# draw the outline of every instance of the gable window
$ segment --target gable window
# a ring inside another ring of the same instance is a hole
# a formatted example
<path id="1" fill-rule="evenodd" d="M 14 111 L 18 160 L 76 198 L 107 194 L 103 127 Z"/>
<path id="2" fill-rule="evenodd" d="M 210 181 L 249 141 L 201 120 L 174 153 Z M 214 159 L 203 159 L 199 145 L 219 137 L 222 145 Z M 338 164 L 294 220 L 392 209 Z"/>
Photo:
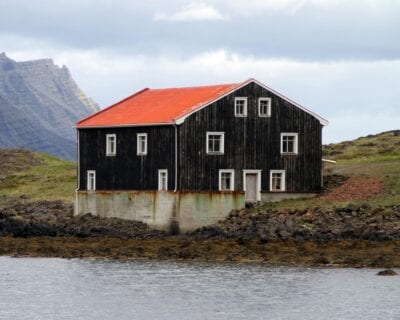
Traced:
<path id="1" fill-rule="evenodd" d="M 234 170 L 226 169 L 222 169 L 220 170 L 219 171 L 219 190 L 222 191 L 234 191 Z"/>
<path id="2" fill-rule="evenodd" d="M 137 155 L 147 155 L 147 133 L 138 133 L 137 136 Z"/>
<path id="3" fill-rule="evenodd" d="M 236 97 L 235 100 L 235 116 L 238 117 L 246 117 L 247 115 L 247 97 Z"/>
<path id="4" fill-rule="evenodd" d="M 270 173 L 270 191 L 285 191 L 286 187 L 285 175 L 285 171 L 283 170 L 271 170 Z"/>
<path id="5" fill-rule="evenodd" d="M 207 132 L 206 147 L 206 153 L 209 154 L 223 154 L 224 152 L 224 132 Z"/>
<path id="6" fill-rule="evenodd" d="M 164 191 L 168 190 L 168 170 L 166 169 L 161 169 L 163 170 L 158 170 L 158 190 L 160 191 Z"/>
<path id="7" fill-rule="evenodd" d="M 281 133 L 281 154 L 298 154 L 298 134 L 296 133 Z"/>
<path id="8" fill-rule="evenodd" d="M 96 190 L 96 172 L 93 170 L 88 170 L 87 173 L 87 190 Z"/>
<path id="9" fill-rule="evenodd" d="M 107 134 L 106 137 L 106 156 L 112 156 L 116 155 L 116 134 Z"/>
<path id="10" fill-rule="evenodd" d="M 271 98 L 259 98 L 258 101 L 258 109 L 259 117 L 270 117 L 271 115 Z"/>

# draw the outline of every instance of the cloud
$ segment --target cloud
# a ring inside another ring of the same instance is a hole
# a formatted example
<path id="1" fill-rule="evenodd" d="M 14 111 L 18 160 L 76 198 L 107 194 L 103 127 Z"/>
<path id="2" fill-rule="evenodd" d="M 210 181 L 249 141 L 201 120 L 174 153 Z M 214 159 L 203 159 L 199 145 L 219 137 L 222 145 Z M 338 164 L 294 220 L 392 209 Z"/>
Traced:
<path id="1" fill-rule="evenodd" d="M 250 1 L 246 0 L 229 0 L 228 2 L 224 0 L 213 0 L 217 3 L 224 3 L 233 11 L 238 15 L 257 14 L 264 14 L 273 11 L 274 13 L 281 12 L 288 14 L 294 14 L 303 9 L 314 10 L 340 8 L 355 8 L 368 7 L 374 9 L 392 5 L 396 5 L 396 0 L 388 0 L 386 3 L 380 0 L 354 0 L 350 1 L 346 0 L 254 0 Z"/>
<path id="2" fill-rule="evenodd" d="M 111 104 L 145 87 L 156 88 L 238 82 L 253 77 L 330 120 L 330 124 L 324 131 L 324 143 L 356 138 L 361 135 L 393 129 L 399 129 L 400 117 L 400 101 L 398 97 L 400 78 L 400 59 L 316 61 L 304 61 L 296 59 L 272 58 L 240 54 L 224 49 L 217 49 L 195 54 L 188 57 L 172 54 L 156 53 L 152 54 L 120 53 L 111 50 L 99 49 L 84 50 L 62 46 L 57 47 L 53 44 L 26 38 L 4 37 L 0 35 L 0 43 L 5 44 L 9 56 L 17 61 L 51 57 L 59 65 L 65 64 L 80 87 L 103 107 Z"/>
<path id="3" fill-rule="evenodd" d="M 194 2 L 182 8 L 180 11 L 170 14 L 162 13 L 158 13 L 154 15 L 154 20 L 159 21 L 171 21 L 175 22 L 190 21 L 217 20 L 228 20 L 228 17 L 223 15 L 216 9 L 214 7 L 202 2 L 198 3 Z"/>

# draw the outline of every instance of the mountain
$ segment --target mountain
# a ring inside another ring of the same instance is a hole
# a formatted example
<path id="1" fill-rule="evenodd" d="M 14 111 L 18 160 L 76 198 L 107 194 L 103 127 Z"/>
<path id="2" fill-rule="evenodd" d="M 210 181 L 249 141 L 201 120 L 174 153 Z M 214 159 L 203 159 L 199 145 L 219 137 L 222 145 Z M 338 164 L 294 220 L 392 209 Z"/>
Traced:
<path id="1" fill-rule="evenodd" d="M 98 105 L 81 91 L 65 66 L 59 67 L 50 59 L 45 59 L 21 62 L 17 62 L 7 57 L 5 53 L 0 53 L 0 147 L 7 148 L 22 148 L 46 152 L 65 159 L 76 159 L 76 133 L 73 127 L 77 120 L 99 110 Z"/>

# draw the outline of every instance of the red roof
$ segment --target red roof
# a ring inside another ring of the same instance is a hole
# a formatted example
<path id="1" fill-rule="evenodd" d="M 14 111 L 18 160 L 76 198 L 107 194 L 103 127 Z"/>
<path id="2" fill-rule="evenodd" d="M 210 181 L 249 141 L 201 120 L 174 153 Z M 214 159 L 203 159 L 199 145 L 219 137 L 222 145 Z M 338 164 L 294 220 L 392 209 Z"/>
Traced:
<path id="1" fill-rule="evenodd" d="M 327 125 L 328 121 L 302 106 L 284 96 L 278 92 L 266 86 L 254 79 L 250 79 L 242 83 L 192 87 L 160 89 L 144 89 L 117 103 L 94 114 L 82 120 L 77 123 L 77 128 L 96 127 L 140 126 L 181 123 L 189 115 L 243 86 L 251 82 L 254 82 L 282 98 L 315 117 L 320 121 L 322 125 Z"/>
<path id="2" fill-rule="evenodd" d="M 90 116 L 78 122 L 76 127 L 120 126 L 155 124 L 172 124 L 175 120 L 220 97 L 231 91 L 241 84 L 223 84 L 221 85 L 160 89 L 144 89 L 121 101 Z"/>

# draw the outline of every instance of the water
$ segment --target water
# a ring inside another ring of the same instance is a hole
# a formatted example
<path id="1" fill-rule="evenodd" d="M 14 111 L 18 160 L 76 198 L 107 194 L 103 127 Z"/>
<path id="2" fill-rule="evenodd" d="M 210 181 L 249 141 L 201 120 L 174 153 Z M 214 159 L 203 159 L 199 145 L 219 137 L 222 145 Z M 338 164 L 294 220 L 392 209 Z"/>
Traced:
<path id="1" fill-rule="evenodd" d="M 400 277 L 377 277 L 375 269 L 341 269 L 275 268 L 253 265 L 221 265 L 156 262 L 117 262 L 89 260 L 71 260 L 40 258 L 18 258 L 0 257 L 0 319 L 20 320 L 51 319 L 97 320 L 106 319 L 130 320 L 135 319 L 284 319 L 364 319 L 400 319 Z"/>

